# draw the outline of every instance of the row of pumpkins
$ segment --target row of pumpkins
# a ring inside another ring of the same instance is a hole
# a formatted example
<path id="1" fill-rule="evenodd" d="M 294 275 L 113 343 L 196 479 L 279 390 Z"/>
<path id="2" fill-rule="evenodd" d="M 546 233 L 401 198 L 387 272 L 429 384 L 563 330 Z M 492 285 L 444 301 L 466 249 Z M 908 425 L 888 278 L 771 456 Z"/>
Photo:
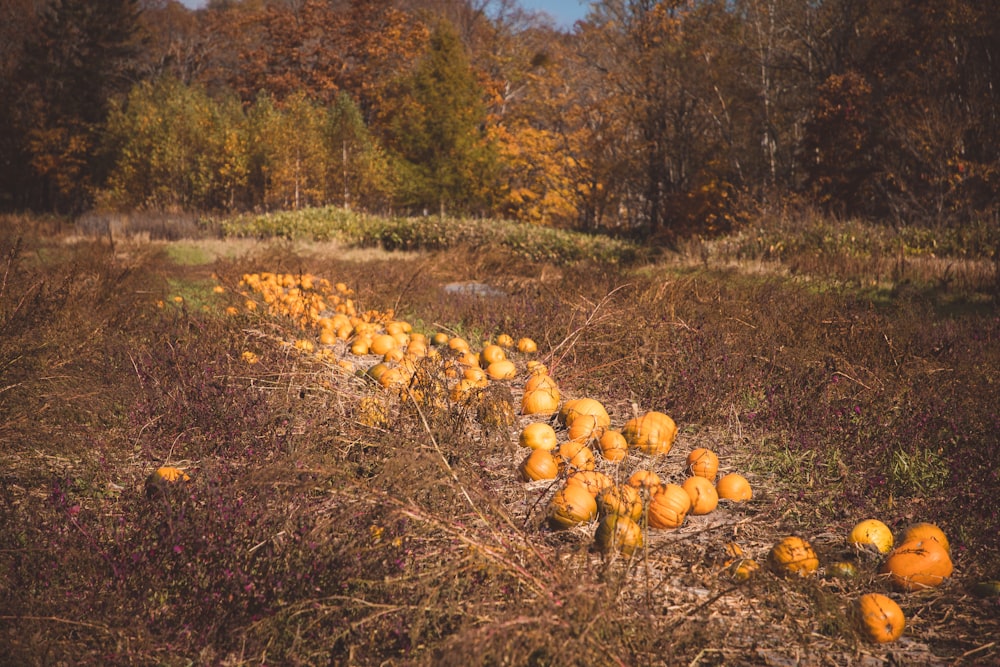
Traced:
<path id="1" fill-rule="evenodd" d="M 555 529 L 566 529 L 598 521 L 593 540 L 601 550 L 630 556 L 643 545 L 644 528 L 666 530 L 682 527 L 688 514 L 701 515 L 714 511 L 722 498 L 738 503 L 752 499 L 753 491 L 747 479 L 734 471 L 717 478 L 720 460 L 713 451 L 702 447 L 689 452 L 685 462 L 686 478 L 682 484 L 666 483 L 652 470 L 637 469 L 625 483 L 617 483 L 608 475 L 596 470 L 594 448 L 607 462 L 623 462 L 631 449 L 653 457 L 670 453 L 678 431 L 674 420 L 663 412 L 649 411 L 626 421 L 620 430 L 612 429 L 609 414 L 600 402 L 589 397 L 564 400 L 556 382 L 541 363 L 529 361 L 521 402 L 521 414 L 538 419 L 520 430 L 519 444 L 530 451 L 517 467 L 524 482 L 565 479 L 549 501 L 548 520 Z M 357 311 L 347 286 L 306 275 L 264 273 L 244 275 L 240 285 L 261 295 L 271 314 L 293 318 L 302 330 L 316 329 L 322 347 L 317 353 L 312 342 L 302 338 L 292 343 L 299 351 L 332 358 L 329 347 L 343 339 L 353 356 L 377 355 L 383 358 L 365 372 L 388 389 L 403 390 L 412 378 L 415 361 L 425 357 L 440 358 L 453 382 L 449 392 L 455 401 L 494 381 L 510 381 L 519 377 L 517 366 L 508 358 L 507 349 L 530 355 L 538 349 L 533 340 L 502 334 L 475 353 L 463 338 L 440 333 L 430 337 L 414 332 L 408 323 L 393 319 L 393 312 Z M 848 541 L 860 549 L 884 554 L 881 570 L 899 590 L 910 591 L 937 586 L 951 575 L 950 545 L 942 530 L 930 523 L 915 524 L 902 533 L 895 549 L 892 531 L 881 521 L 870 519 L 856 525 Z M 903 612 L 893 599 L 880 593 L 867 593 L 858 599 L 853 608 L 859 626 L 872 641 L 891 642 L 901 636 L 905 623 Z M 812 546 L 801 537 L 789 536 L 776 543 L 767 555 L 768 568 L 779 575 L 812 575 L 819 569 L 819 560 Z M 745 557 L 738 544 L 727 545 L 726 571 L 737 581 L 748 579 L 760 566 L 755 560 Z M 188 479 L 181 471 L 163 467 L 152 476 L 157 483 Z M 827 572 L 846 574 L 854 567 L 848 562 L 829 563 Z M 560 443 L 552 419 L 566 429 L 567 439 Z M 353 366 L 341 357 L 335 361 L 346 369 Z M 246 308 L 257 308 L 247 294 Z M 448 351 L 446 359 L 435 348 Z"/>

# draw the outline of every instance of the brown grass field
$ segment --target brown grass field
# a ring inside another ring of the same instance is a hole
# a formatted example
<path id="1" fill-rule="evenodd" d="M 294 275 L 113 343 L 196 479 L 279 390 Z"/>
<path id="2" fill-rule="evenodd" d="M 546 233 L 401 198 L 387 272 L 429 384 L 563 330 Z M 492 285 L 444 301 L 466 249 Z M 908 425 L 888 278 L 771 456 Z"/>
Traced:
<path id="1" fill-rule="evenodd" d="M 995 263 L 933 256 L 868 259 L 802 250 L 779 258 L 737 256 L 722 241 L 693 243 L 639 263 L 546 263 L 464 246 L 402 253 L 325 244 L 206 239 L 116 241 L 72 236 L 25 218 L 7 218 L 0 241 L 0 665 L 992 665 L 1000 657 L 1000 314 Z M 597 456 L 596 468 L 621 482 L 641 467 L 680 483 L 686 454 L 698 446 L 718 452 L 722 471 L 744 473 L 755 489 L 752 501 L 730 502 L 671 531 L 645 530 L 645 546 L 630 558 L 594 549 L 594 523 L 557 531 L 546 520 L 548 501 L 562 480 L 524 483 L 518 475 L 520 428 L 536 419 L 518 411 L 529 358 L 545 363 L 566 397 L 599 399 L 617 428 L 635 414 L 657 409 L 674 417 L 680 432 L 668 456 L 650 457 L 634 451 L 618 465 Z M 538 341 L 535 355 L 510 352 L 519 376 L 463 398 L 452 397 L 442 365 L 425 363 L 404 390 L 386 390 L 360 373 L 381 359 L 350 354 L 344 340 L 323 347 L 315 330 L 274 312 L 240 280 L 261 271 L 347 283 L 357 308 L 409 322 L 415 331 L 463 336 L 477 349 L 502 333 Z M 848 547 L 851 526 L 874 517 L 896 530 L 921 520 L 940 524 L 951 541 L 955 573 L 939 588 L 909 593 L 893 590 L 873 555 Z M 726 545 L 734 542 L 763 566 L 772 545 L 787 534 L 807 538 L 820 556 L 815 576 L 781 578 L 764 567 L 747 581 L 736 581 L 724 567 Z M 895 643 L 873 644 L 858 633 L 851 611 L 858 596 L 873 591 L 889 593 L 907 614 L 907 630 Z M 179 466 L 192 478 L 149 494 L 145 481 L 161 465 Z M 855 578 L 833 578 L 826 566 L 846 558 L 856 564 Z M 489 285 L 490 296 L 444 290 L 455 283 Z M 295 348 L 296 340 L 311 340 L 322 356 Z"/>

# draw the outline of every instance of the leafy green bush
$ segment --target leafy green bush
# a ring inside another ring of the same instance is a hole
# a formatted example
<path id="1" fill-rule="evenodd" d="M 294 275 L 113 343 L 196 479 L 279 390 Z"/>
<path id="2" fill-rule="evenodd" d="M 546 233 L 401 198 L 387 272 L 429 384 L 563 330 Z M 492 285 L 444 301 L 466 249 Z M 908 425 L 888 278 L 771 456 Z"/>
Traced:
<path id="1" fill-rule="evenodd" d="M 616 264 L 629 264 L 644 255 L 640 247 L 625 240 L 503 220 L 486 220 L 431 217 L 381 217 L 364 214 L 337 207 L 323 207 L 254 215 L 241 215 L 216 221 L 224 237 L 279 238 L 291 240 L 322 241 L 334 240 L 357 246 L 379 246 L 389 250 L 439 250 L 462 246 L 480 249 L 503 247 L 519 257 L 537 261 L 544 260 L 559 264 L 587 261 Z"/>

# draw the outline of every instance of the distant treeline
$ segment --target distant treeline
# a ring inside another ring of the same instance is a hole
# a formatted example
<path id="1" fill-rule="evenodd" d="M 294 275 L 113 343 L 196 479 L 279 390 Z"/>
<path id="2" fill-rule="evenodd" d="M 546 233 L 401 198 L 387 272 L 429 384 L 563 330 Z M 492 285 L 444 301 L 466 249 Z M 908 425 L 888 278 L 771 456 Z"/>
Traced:
<path id="1" fill-rule="evenodd" d="M 696 1 L 606 0 L 594 3 L 586 19 L 565 32 L 510 0 L 215 0 L 194 12 L 172 0 L 5 0 L 0 20 L 0 209 L 74 213 L 93 208 L 240 212 L 334 205 L 365 211 L 503 217 L 553 226 L 664 237 L 725 232 L 742 223 L 759 204 L 793 199 L 833 214 L 908 224 L 957 226 L 996 218 L 1000 182 L 1000 12 L 978 0 L 707 0 Z"/>

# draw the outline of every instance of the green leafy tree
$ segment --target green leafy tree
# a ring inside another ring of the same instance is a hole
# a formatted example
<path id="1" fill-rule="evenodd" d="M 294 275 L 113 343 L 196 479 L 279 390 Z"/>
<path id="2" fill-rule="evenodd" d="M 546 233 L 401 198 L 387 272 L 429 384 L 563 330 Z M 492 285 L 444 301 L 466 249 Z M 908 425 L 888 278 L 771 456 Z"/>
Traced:
<path id="1" fill-rule="evenodd" d="M 329 197 L 346 208 L 358 206 L 371 209 L 383 207 L 391 191 L 391 180 L 390 167 L 385 152 L 368 131 L 358 107 L 348 94 L 340 93 L 329 112 L 328 139 L 331 157 L 328 179 Z"/>
<path id="2" fill-rule="evenodd" d="M 230 208 L 244 198 L 248 180 L 249 164 L 247 122 L 238 101 L 233 96 L 216 101 L 199 86 L 187 86 L 169 76 L 154 83 L 141 83 L 133 89 L 124 105 L 115 105 L 109 117 L 104 149 L 114 162 L 103 196 L 105 204 L 115 207 L 137 207 L 159 209 L 213 209 Z"/>
<path id="3" fill-rule="evenodd" d="M 404 84 L 399 106 L 394 109 L 390 126 L 392 145 L 397 154 L 400 183 L 398 193 L 402 204 L 412 209 L 435 209 L 443 216 L 449 207 L 466 214 L 487 211 L 497 157 L 485 131 L 486 111 L 483 90 L 470 65 L 465 52 L 452 26 L 442 21 L 432 33 L 428 50 Z"/>

